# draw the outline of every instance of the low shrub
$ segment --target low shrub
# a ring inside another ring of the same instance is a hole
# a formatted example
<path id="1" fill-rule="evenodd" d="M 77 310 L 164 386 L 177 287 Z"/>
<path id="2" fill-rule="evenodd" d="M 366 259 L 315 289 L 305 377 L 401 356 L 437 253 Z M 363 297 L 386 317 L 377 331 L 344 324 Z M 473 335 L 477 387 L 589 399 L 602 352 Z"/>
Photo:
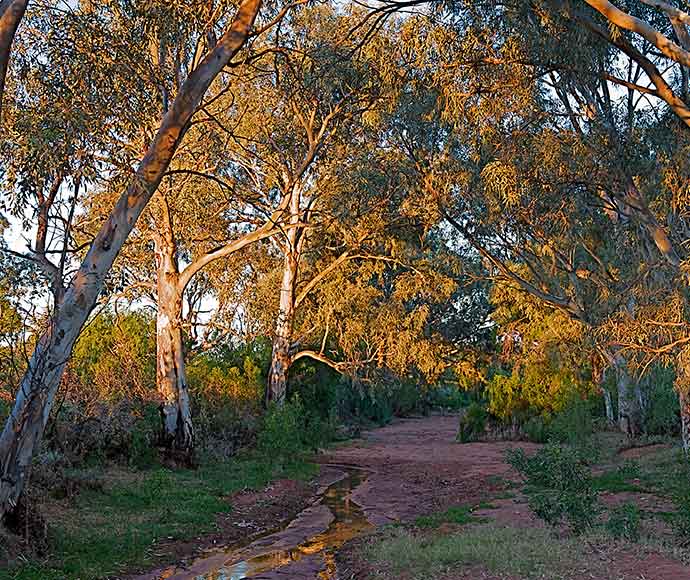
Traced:
<path id="1" fill-rule="evenodd" d="M 484 406 L 480 403 L 475 402 L 470 405 L 460 417 L 459 424 L 459 428 L 457 436 L 457 440 L 462 443 L 477 441 L 485 434 L 487 423 L 489 416 L 488 412 Z"/>
<path id="2" fill-rule="evenodd" d="M 271 404 L 264 415 L 257 437 L 257 447 L 262 456 L 268 459 L 272 459 L 284 465 L 291 463 L 305 452 L 316 450 L 334 439 L 337 423 L 335 416 L 330 419 L 326 420 L 317 415 L 306 410 L 301 398 L 296 394 L 292 399 L 281 406 Z"/>
<path id="3" fill-rule="evenodd" d="M 633 542 L 638 541 L 640 537 L 641 519 L 641 514 L 639 509 L 633 502 L 627 502 L 611 510 L 606 526 L 609 533 L 616 538 L 623 538 Z"/>
<path id="4" fill-rule="evenodd" d="M 541 416 L 535 416 L 526 421 L 523 427 L 524 436 L 529 441 L 537 443 L 545 443 L 549 437 L 549 426 L 546 420 Z"/>
<path id="5" fill-rule="evenodd" d="M 304 432 L 305 418 L 304 408 L 299 396 L 294 396 L 290 401 L 286 401 L 282 406 L 271 403 L 263 418 L 257 439 L 257 447 L 262 456 L 266 458 L 272 458 L 283 463 L 289 463 L 305 450 Z"/>
<path id="6" fill-rule="evenodd" d="M 684 544 L 690 544 L 690 491 L 686 491 L 676 497 L 675 503 L 676 503 L 677 510 L 671 521 L 672 526 L 675 533 Z"/>
<path id="7" fill-rule="evenodd" d="M 674 374 L 673 369 L 662 367 L 656 367 L 652 371 L 644 387 L 645 400 L 647 401 L 642 428 L 645 435 L 657 435 L 668 437 L 677 435 L 680 430 L 680 421 L 678 409 L 678 396 L 673 385 Z"/>
<path id="8" fill-rule="evenodd" d="M 525 491 L 528 495 L 530 507 L 539 518 L 554 526 L 565 523 L 576 533 L 580 533 L 591 527 L 595 521 L 598 509 L 596 492 L 593 487 L 590 472 L 579 450 L 575 448 L 549 443 L 532 456 L 528 456 L 522 449 L 510 450 L 507 455 L 508 462 L 523 475 L 526 481 Z"/>
<path id="9" fill-rule="evenodd" d="M 592 413 L 592 403 L 579 397 L 575 397 L 558 413 L 553 416 L 548 426 L 548 439 L 560 443 L 567 443 L 571 445 L 581 445 L 587 443 L 594 431 L 594 427 Z"/>
<path id="10" fill-rule="evenodd" d="M 448 411 L 459 411 L 470 404 L 470 394 L 461 390 L 456 386 L 437 386 L 429 388 L 426 394 L 426 403 L 431 408 L 440 409 Z"/>

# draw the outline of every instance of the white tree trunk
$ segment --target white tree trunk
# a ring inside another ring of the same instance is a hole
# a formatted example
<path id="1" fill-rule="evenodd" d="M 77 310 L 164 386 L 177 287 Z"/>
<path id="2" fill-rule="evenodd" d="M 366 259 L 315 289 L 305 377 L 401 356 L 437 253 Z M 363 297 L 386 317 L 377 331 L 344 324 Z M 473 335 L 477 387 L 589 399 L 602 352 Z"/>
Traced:
<path id="1" fill-rule="evenodd" d="M 303 228 L 293 227 L 286 233 L 286 248 L 280 292 L 279 308 L 272 348 L 272 355 L 267 384 L 266 399 L 267 403 L 284 404 L 287 391 L 288 372 L 292 362 L 290 350 L 292 345 L 295 311 L 296 288 Z M 290 206 L 290 218 L 289 223 L 293 226 L 299 222 L 300 216 L 301 190 L 298 186 L 294 186 L 291 193 Z"/>
<path id="2" fill-rule="evenodd" d="M 686 456 L 690 453 L 690 385 L 686 384 L 678 391 L 680 410 L 682 445 Z"/>
<path id="3" fill-rule="evenodd" d="M 606 416 L 607 418 L 607 423 L 611 426 L 615 425 L 616 421 L 615 419 L 612 399 L 610 391 L 606 388 L 602 386 L 602 391 L 604 399 Z"/>
<path id="4" fill-rule="evenodd" d="M 161 401 L 160 411 L 162 420 L 160 442 L 162 447 L 184 463 L 191 463 L 194 439 L 190 404 L 185 367 L 182 325 L 182 293 L 179 289 L 179 273 L 176 254 L 176 249 L 167 207 L 163 214 L 162 234 L 156 239 L 157 292 L 157 317 L 156 332 L 157 366 L 156 371 L 157 387 Z"/>
<path id="5" fill-rule="evenodd" d="M 618 399 L 618 421 L 620 430 L 624 433 L 631 437 L 635 437 L 639 435 L 641 430 L 641 411 L 637 394 L 635 381 L 631 377 L 628 370 L 627 362 L 621 354 L 617 353 L 614 358 L 614 362 L 616 374 Z"/>
<path id="6" fill-rule="evenodd" d="M 680 414 L 681 422 L 681 433 L 683 448 L 686 455 L 690 453 L 690 348 L 684 348 L 679 354 L 676 359 L 676 377 L 674 383 L 679 399 Z"/>
<path id="7" fill-rule="evenodd" d="M 213 80 L 245 43 L 260 7 L 262 0 L 244 0 L 230 27 L 214 48 L 188 77 L 169 111 L 163 119 L 160 128 L 131 181 L 92 243 L 84 260 L 66 290 L 62 302 L 58 305 L 49 329 L 39 340 L 17 393 L 14 406 L 0 437 L 0 519 L 4 520 L 16 507 L 28 477 L 32 458 L 49 416 L 65 365 L 76 341 L 103 287 L 104 280 L 121 248 L 149 200 L 157 188 L 184 134 L 187 125 Z"/>

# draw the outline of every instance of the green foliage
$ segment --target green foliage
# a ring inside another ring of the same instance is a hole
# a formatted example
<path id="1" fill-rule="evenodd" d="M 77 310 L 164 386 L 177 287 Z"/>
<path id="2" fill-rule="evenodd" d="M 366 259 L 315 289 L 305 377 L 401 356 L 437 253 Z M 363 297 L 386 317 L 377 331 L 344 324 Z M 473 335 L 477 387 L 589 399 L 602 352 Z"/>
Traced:
<path id="1" fill-rule="evenodd" d="M 379 425 L 386 425 L 393 418 L 393 406 L 385 389 L 364 389 L 345 380 L 338 383 L 337 388 L 337 403 L 339 416 L 345 420 L 354 422 L 373 423 Z"/>
<path id="2" fill-rule="evenodd" d="M 153 317 L 141 311 L 123 313 L 117 316 L 109 313 L 100 314 L 85 328 L 75 346 L 70 364 L 70 370 L 76 380 L 72 388 L 72 394 L 85 397 L 89 395 L 100 402 L 112 403 L 127 399 L 137 398 L 146 399 L 155 387 L 155 331 Z"/>
<path id="3" fill-rule="evenodd" d="M 285 463 L 298 459 L 300 453 L 304 452 L 305 448 L 304 433 L 304 408 L 299 397 L 295 396 L 291 401 L 287 401 L 281 406 L 272 403 L 267 410 L 263 418 L 257 441 L 257 448 L 262 455 L 280 462 Z"/>
<path id="4" fill-rule="evenodd" d="M 640 539 L 641 518 L 641 514 L 637 505 L 631 502 L 627 502 L 612 509 L 606 524 L 606 528 L 611 535 L 616 538 L 623 538 L 636 543 Z"/>
<path id="5" fill-rule="evenodd" d="M 566 403 L 560 412 L 554 415 L 548 426 L 548 438 L 558 443 L 567 443 L 571 445 L 581 445 L 587 443 L 593 434 L 594 428 L 592 417 L 592 403 L 579 397 L 575 397 Z"/>
<path id="6" fill-rule="evenodd" d="M 528 419 L 525 423 L 523 427 L 524 434 L 528 441 L 539 443 L 546 443 L 550 434 L 549 426 L 546 420 L 541 416 L 535 416 Z"/>
<path id="7" fill-rule="evenodd" d="M 187 368 L 187 373 L 193 412 L 193 416 L 198 445 L 219 456 L 226 457 L 232 456 L 238 449 L 252 441 L 258 427 L 265 384 L 265 353 L 249 348 L 235 350 L 223 350 L 217 353 L 205 354 L 195 357 Z"/>
<path id="8" fill-rule="evenodd" d="M 675 534 L 685 542 L 690 541 L 690 490 L 687 489 L 687 483 L 686 481 L 685 490 L 677 495 L 675 501 L 677 510 L 670 520 Z"/>
<path id="9" fill-rule="evenodd" d="M 501 372 L 495 373 L 486 385 L 486 393 L 489 401 L 488 410 L 494 415 L 504 420 L 519 412 L 530 411 L 534 413 L 542 413 L 553 414 L 559 413 L 571 405 L 574 399 L 582 397 L 581 393 L 588 393 L 590 389 L 589 383 L 580 383 L 567 368 L 557 369 L 539 364 L 531 364 L 524 367 L 514 369 L 510 374 Z"/>
<path id="10" fill-rule="evenodd" d="M 528 456 L 522 449 L 510 450 L 507 455 L 508 462 L 525 477 L 526 485 L 525 490 L 529 497 L 529 505 L 537 516 L 553 526 L 566 522 L 574 532 L 581 533 L 593 525 L 597 511 L 597 496 L 592 484 L 590 471 L 579 450 L 571 447 L 549 443 L 532 456 Z"/>
<path id="11" fill-rule="evenodd" d="M 460 417 L 459 428 L 457 436 L 457 440 L 462 443 L 477 441 L 485 432 L 489 415 L 484 406 L 480 402 L 475 402 L 470 405 Z"/>
<path id="12" fill-rule="evenodd" d="M 469 406 L 471 402 L 469 394 L 465 391 L 453 386 L 436 386 L 428 388 L 427 395 L 427 403 L 430 407 L 440 409 L 452 411 L 459 411 L 463 408 Z"/>
<path id="13" fill-rule="evenodd" d="M 285 402 L 282 406 L 271 404 L 263 417 L 257 440 L 257 447 L 262 456 L 281 465 L 289 464 L 298 460 L 305 452 L 314 450 L 330 441 L 333 437 L 334 427 L 331 423 L 332 419 L 324 420 L 306 410 L 299 395 L 295 394 L 290 401 Z"/>
<path id="14" fill-rule="evenodd" d="M 595 476 L 592 480 L 593 487 L 597 491 L 605 491 L 613 493 L 642 491 L 640 487 L 637 483 L 631 483 L 629 479 L 636 479 L 641 476 L 639 466 L 635 461 L 626 460 L 626 462 L 618 467 L 614 470 L 610 470 Z"/>
<path id="15" fill-rule="evenodd" d="M 157 464 L 159 459 L 156 451 L 152 443 L 158 432 L 160 427 L 160 412 L 157 405 L 149 404 L 145 404 L 141 412 L 141 419 L 136 422 L 131 432 L 131 438 L 130 449 L 127 455 L 128 460 L 131 465 L 138 469 L 144 469 Z"/>
<path id="16" fill-rule="evenodd" d="M 672 436 L 678 434 L 680 425 L 678 409 L 678 395 L 673 386 L 674 374 L 673 369 L 668 367 L 655 367 L 646 380 L 642 383 L 644 390 L 645 398 L 648 402 L 644 415 L 643 432 L 648 435 Z"/>
<path id="17" fill-rule="evenodd" d="M 415 524 L 419 527 L 424 528 L 437 528 L 443 524 L 448 523 L 456 524 L 460 525 L 475 522 L 476 524 L 485 520 L 472 515 L 474 507 L 467 505 L 451 506 L 446 511 L 436 513 L 426 516 L 419 517 L 415 520 Z"/>

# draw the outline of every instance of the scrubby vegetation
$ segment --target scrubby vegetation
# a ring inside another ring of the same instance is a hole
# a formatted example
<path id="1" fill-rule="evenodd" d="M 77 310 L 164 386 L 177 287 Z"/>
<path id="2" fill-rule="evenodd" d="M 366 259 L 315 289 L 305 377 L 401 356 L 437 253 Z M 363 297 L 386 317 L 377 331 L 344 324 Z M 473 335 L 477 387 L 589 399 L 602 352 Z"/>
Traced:
<path id="1" fill-rule="evenodd" d="M 310 474 L 313 454 L 401 416 L 458 413 L 458 444 L 517 440 L 543 446 L 510 456 L 534 513 L 553 527 L 584 536 L 595 529 L 631 543 L 643 537 L 646 514 L 635 502 L 601 507 L 603 494 L 652 490 L 673 503 L 666 522 L 683 538 L 690 532 L 690 492 L 687 475 L 690 446 L 690 163 L 690 15 L 666 1 L 407 1 L 115 0 L 0 0 L 0 420 L 0 559 L 15 573 L 92 577 L 148 563 L 162 536 L 203 534 L 212 515 L 226 511 L 230 492 L 290 474 Z M 629 447 L 674 442 L 686 459 L 659 456 L 674 475 L 662 484 L 653 465 L 618 462 L 601 442 L 616 432 Z M 419 555 L 424 561 L 443 546 L 457 562 L 472 562 L 486 538 L 477 530 L 477 541 L 434 540 Z M 467 515 L 461 509 L 430 521 L 459 524 Z M 93 530 L 92 543 L 74 525 Z"/>

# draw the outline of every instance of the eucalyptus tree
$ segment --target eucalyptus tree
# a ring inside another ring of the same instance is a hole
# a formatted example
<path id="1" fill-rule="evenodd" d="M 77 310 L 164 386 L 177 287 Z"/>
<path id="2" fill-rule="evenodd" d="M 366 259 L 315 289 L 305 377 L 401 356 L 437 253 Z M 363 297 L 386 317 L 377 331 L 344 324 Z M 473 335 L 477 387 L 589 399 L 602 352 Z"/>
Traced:
<path id="1" fill-rule="evenodd" d="M 451 365 L 452 341 L 441 333 L 441 322 L 449 312 L 441 306 L 452 300 L 457 289 L 458 265 L 453 263 L 453 256 L 439 248 L 434 232 L 435 222 L 417 208 L 405 206 L 410 186 L 394 154 L 380 146 L 381 127 L 378 123 L 357 137 L 355 146 L 343 144 L 351 153 L 333 156 L 317 183 L 323 192 L 301 255 L 299 275 L 295 283 L 294 320 L 289 349 L 290 365 L 304 357 L 321 362 L 346 375 L 360 379 L 385 372 L 404 378 L 415 372 L 431 383 Z"/>
<path id="2" fill-rule="evenodd" d="M 300 264 L 311 229 L 323 219 L 319 206 L 329 184 L 323 178 L 325 171 L 345 162 L 343 143 L 353 141 L 358 120 L 383 97 L 376 66 L 382 61 L 383 48 L 370 41 L 356 53 L 351 52 L 359 37 L 349 37 L 351 19 L 326 4 L 300 12 L 282 30 L 278 48 L 254 63 L 257 73 L 240 79 L 233 97 L 238 103 L 251 103 L 250 107 L 235 107 L 227 122 L 233 132 L 227 146 L 230 177 L 241 191 L 251 197 L 264 199 L 276 211 L 283 215 L 281 234 L 272 239 L 283 260 L 271 359 L 266 397 L 279 403 L 284 400 L 297 297 L 296 290 Z"/>
<path id="3" fill-rule="evenodd" d="M 613 334 L 613 345 L 637 359 L 642 370 L 647 369 L 655 357 L 668 361 L 676 355 L 677 389 L 680 401 L 684 446 L 690 448 L 690 415 L 685 352 L 689 334 L 687 322 L 687 191 L 680 185 L 684 176 L 686 131 L 690 123 L 688 99 L 688 68 L 690 58 L 687 26 L 690 20 L 686 12 L 666 2 L 655 0 L 612 2 L 605 0 L 583 0 L 567 2 L 523 2 L 520 21 L 525 28 L 533 29 L 541 39 L 558 40 L 562 46 L 559 52 L 563 54 L 577 46 L 590 46 L 603 56 L 596 64 L 565 58 L 571 73 L 603 79 L 612 94 L 625 94 L 629 100 L 642 103 L 628 124 L 648 131 L 647 137 L 655 153 L 655 170 L 647 173 L 633 171 L 635 187 L 620 192 L 615 199 L 623 205 L 627 220 L 645 225 L 650 238 L 667 260 L 664 265 L 649 254 L 639 257 L 639 276 L 644 278 L 632 295 L 635 303 L 612 318 L 606 329 Z"/>
<path id="4" fill-rule="evenodd" d="M 570 53 L 564 53 L 555 38 L 531 35 L 533 25 L 513 4 L 504 11 L 494 11 L 490 3 L 470 6 L 457 20 L 430 24 L 424 19 L 410 19 L 410 61 L 418 72 L 414 100 L 402 101 L 398 142 L 419 177 L 419 192 L 426 204 L 433 204 L 464 241 L 483 258 L 492 277 L 528 293 L 583 325 L 596 329 L 613 313 L 631 308 L 630 291 L 638 282 L 638 264 L 655 265 L 660 259 L 672 265 L 678 260 L 666 234 L 636 185 L 639 170 L 654 165 L 637 112 L 628 95 L 612 96 L 600 74 L 573 72 L 573 61 L 587 70 L 599 71 L 606 60 L 602 52 L 575 45 Z M 600 337 L 596 348 L 618 374 L 621 428 L 633 434 L 639 430 L 640 405 L 629 375 L 623 349 Z M 629 226 L 640 223 L 638 232 Z"/>
<path id="5" fill-rule="evenodd" d="M 0 439 L 0 462 L 2 466 L 0 489 L 0 514 L 5 520 L 15 510 L 29 475 L 33 453 L 45 427 L 64 368 L 75 342 L 103 287 L 104 280 L 127 237 L 158 186 L 209 86 L 244 46 L 252 30 L 261 5 L 260 0 L 244 0 L 234 17 L 221 13 L 216 23 L 224 32 L 203 58 L 187 60 L 192 63 L 186 80 L 181 82 L 151 141 L 145 143 L 145 153 L 128 181 L 118 201 L 91 244 L 84 259 L 68 285 L 44 335 L 38 340 Z M 83 7 L 97 15 L 98 7 L 87 2 Z"/>

